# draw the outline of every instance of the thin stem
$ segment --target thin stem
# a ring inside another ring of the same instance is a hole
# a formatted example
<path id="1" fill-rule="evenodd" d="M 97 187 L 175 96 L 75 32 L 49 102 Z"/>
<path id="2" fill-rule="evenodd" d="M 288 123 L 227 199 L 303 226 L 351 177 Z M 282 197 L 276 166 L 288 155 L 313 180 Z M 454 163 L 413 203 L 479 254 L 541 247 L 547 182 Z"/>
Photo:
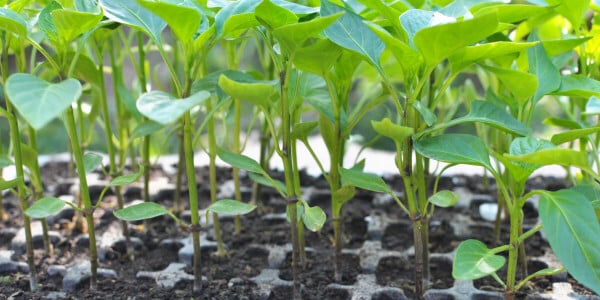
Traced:
<path id="1" fill-rule="evenodd" d="M 188 110 L 184 115 L 183 126 L 183 134 L 186 166 L 185 168 L 187 176 L 189 196 L 189 203 L 191 215 L 191 223 L 194 252 L 193 257 L 193 269 L 194 275 L 193 294 L 200 296 L 202 289 L 202 280 L 200 264 L 200 230 L 198 206 L 198 195 L 194 164 L 193 156 L 194 156 L 192 144 L 192 125 L 190 113 Z"/>
<path id="2" fill-rule="evenodd" d="M 214 118 L 211 117 L 208 121 L 208 132 L 209 147 L 208 151 L 209 159 L 209 170 L 210 192 L 210 197 L 211 203 L 215 203 L 217 200 L 217 191 L 216 168 L 216 163 L 217 149 L 215 133 L 214 122 Z M 215 253 L 216 256 L 222 257 L 227 255 L 223 242 L 220 228 L 220 224 L 217 213 L 213 213 L 213 225 L 217 242 L 217 250 Z M 212 103 L 210 98 L 206 103 L 207 111 L 212 111 Z"/>

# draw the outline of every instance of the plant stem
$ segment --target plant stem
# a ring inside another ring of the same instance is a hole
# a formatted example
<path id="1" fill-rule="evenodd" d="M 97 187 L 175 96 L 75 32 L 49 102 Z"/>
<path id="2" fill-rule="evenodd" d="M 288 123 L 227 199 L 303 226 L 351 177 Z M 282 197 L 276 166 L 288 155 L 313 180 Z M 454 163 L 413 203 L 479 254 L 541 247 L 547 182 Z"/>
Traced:
<path id="1" fill-rule="evenodd" d="M 507 266 L 507 277 L 506 284 L 505 299 L 512 300 L 514 296 L 516 285 L 516 278 L 520 245 L 522 244 L 519 240 L 519 234 L 522 230 L 521 229 L 522 225 L 521 208 L 517 203 L 514 203 L 510 215 L 510 227 L 509 250 L 508 249 L 509 254 Z"/>
<path id="2" fill-rule="evenodd" d="M 214 119 L 211 117 L 208 121 L 208 131 L 209 147 L 208 151 L 209 159 L 209 169 L 210 191 L 210 199 L 211 203 L 215 203 L 217 199 L 216 160 L 217 152 L 216 138 L 215 136 Z M 220 228 L 220 224 L 218 214 L 213 212 L 213 225 L 215 233 L 215 237 L 217 242 L 217 250 L 215 255 L 219 257 L 223 257 L 227 255 L 223 242 Z M 206 102 L 207 107 L 207 111 L 212 111 L 212 103 L 210 99 Z"/>
<path id="3" fill-rule="evenodd" d="M 174 199 L 175 203 L 175 211 L 177 215 L 184 211 L 181 202 L 181 192 L 182 178 L 185 168 L 185 157 L 184 140 L 183 133 L 179 133 L 178 136 L 179 145 L 178 148 L 178 158 L 176 174 L 176 183 Z"/>
<path id="4" fill-rule="evenodd" d="M 142 157 L 144 169 L 144 181 L 143 196 L 145 203 L 150 201 L 149 189 L 150 173 L 150 142 L 151 136 L 147 135 L 143 137 Z M 145 67 L 145 53 L 143 40 L 143 36 L 142 32 L 138 32 L 137 35 L 138 61 L 139 65 L 138 76 L 140 83 L 141 94 L 147 92 L 147 85 Z M 148 118 L 144 118 L 145 120 Z"/>
<path id="5" fill-rule="evenodd" d="M 76 130 L 76 124 L 73 110 L 70 106 L 67 110 L 67 129 L 70 139 L 77 170 L 80 182 L 80 196 L 82 197 L 84 208 L 84 215 L 85 215 L 88 227 L 91 269 L 90 282 L 90 289 L 94 291 L 97 287 L 97 279 L 98 257 L 97 253 L 95 231 L 92 205 L 88 188 L 85 170 L 83 160 L 83 155 Z"/>

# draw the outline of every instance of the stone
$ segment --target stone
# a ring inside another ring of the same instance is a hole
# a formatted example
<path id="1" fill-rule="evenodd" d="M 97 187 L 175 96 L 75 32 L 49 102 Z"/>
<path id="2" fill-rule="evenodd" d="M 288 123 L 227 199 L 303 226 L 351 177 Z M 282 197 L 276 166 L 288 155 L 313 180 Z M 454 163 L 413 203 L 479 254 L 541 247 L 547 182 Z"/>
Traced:
<path id="1" fill-rule="evenodd" d="M 15 251 L 5 250 L 0 250 L 0 274 L 14 273 L 19 272 L 28 273 L 29 271 L 28 265 L 26 263 L 22 262 L 13 261 L 11 258 Z"/>
<path id="2" fill-rule="evenodd" d="M 68 268 L 63 278 L 63 290 L 67 292 L 71 292 L 75 290 L 79 284 L 85 280 L 89 279 L 91 275 L 91 263 L 86 260 L 76 262 L 72 267 Z M 97 271 L 97 276 L 100 277 L 117 279 L 118 277 L 115 271 L 110 269 L 98 268 Z"/>
<path id="3" fill-rule="evenodd" d="M 177 283 L 184 281 L 194 281 L 194 276 L 185 272 L 186 264 L 182 263 L 171 263 L 168 267 L 163 270 L 154 272 L 146 271 L 141 271 L 137 273 L 136 278 L 141 279 L 146 278 L 155 280 L 157 284 L 160 288 L 167 289 L 173 289 Z M 206 280 L 204 276 L 202 280 Z"/>

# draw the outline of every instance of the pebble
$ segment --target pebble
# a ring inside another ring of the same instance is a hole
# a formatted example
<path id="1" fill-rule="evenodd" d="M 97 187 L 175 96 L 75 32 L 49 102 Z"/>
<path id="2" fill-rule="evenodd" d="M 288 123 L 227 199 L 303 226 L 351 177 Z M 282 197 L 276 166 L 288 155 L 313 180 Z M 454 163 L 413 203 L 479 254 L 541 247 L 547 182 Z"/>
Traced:
<path id="1" fill-rule="evenodd" d="M 75 263 L 72 267 L 68 268 L 63 279 L 63 290 L 67 292 L 71 292 L 75 290 L 78 285 L 85 280 L 89 279 L 91 275 L 91 265 L 89 261 L 83 260 Z M 97 273 L 98 277 L 110 278 L 117 279 L 118 277 L 115 271 L 110 269 L 98 268 Z"/>
<path id="2" fill-rule="evenodd" d="M 174 288 L 176 284 L 180 282 L 185 280 L 190 281 L 194 281 L 194 276 L 185 272 L 186 264 L 182 263 L 171 263 L 168 267 L 163 270 L 154 272 L 145 271 L 141 271 L 137 273 L 136 278 L 140 279 L 145 278 L 154 279 L 160 288 L 169 289 Z"/>

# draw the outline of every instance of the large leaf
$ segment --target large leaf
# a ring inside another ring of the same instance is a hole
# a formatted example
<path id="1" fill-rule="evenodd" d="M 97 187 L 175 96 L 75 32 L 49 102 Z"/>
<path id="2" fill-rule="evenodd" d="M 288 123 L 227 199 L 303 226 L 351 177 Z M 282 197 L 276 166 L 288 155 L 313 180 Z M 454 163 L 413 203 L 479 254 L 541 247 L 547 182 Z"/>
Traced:
<path id="1" fill-rule="evenodd" d="M 27 34 L 28 28 L 27 24 L 23 18 L 17 13 L 9 9 L 0 7 L 0 29 L 9 33 L 13 33 L 18 35 L 21 37 L 25 37 Z"/>
<path id="2" fill-rule="evenodd" d="M 271 103 L 270 96 L 275 93 L 275 89 L 272 83 L 255 82 L 249 83 L 235 81 L 223 74 L 219 78 L 218 83 L 220 88 L 226 93 L 232 97 L 238 99 L 249 102 L 253 104 L 267 108 Z"/>
<path id="3" fill-rule="evenodd" d="M 339 168 L 339 171 L 343 181 L 354 186 L 364 189 L 376 192 L 388 193 L 392 191 L 389 187 L 380 176 L 373 174 L 351 169 Z"/>
<path id="4" fill-rule="evenodd" d="M 216 213 L 220 215 L 243 215 L 249 213 L 255 209 L 257 205 L 254 205 L 235 200 L 228 199 L 225 199 L 214 202 L 207 208 L 206 215 L 210 212 Z"/>
<path id="5" fill-rule="evenodd" d="M 299 70 L 313 73 L 321 75 L 329 71 L 336 62 L 342 53 L 342 48 L 328 39 L 321 39 L 313 44 L 296 50 L 293 60 L 294 64 Z"/>
<path id="6" fill-rule="evenodd" d="M 135 0 L 99 0 L 99 4 L 103 9 L 106 17 L 113 21 L 134 27 L 146 33 L 156 42 L 160 42 L 161 40 L 160 36 L 167 24 L 158 16 L 149 11 L 143 7 Z"/>
<path id="7" fill-rule="evenodd" d="M 545 40 L 541 42 L 545 49 L 549 58 L 565 52 L 571 51 L 578 46 L 583 43 L 591 39 L 591 37 L 583 37 L 581 38 L 577 38 L 553 40 Z"/>
<path id="8" fill-rule="evenodd" d="M 185 112 L 202 103 L 210 97 L 210 93 L 204 91 L 200 91 L 185 99 L 178 99 L 167 93 L 160 91 L 151 91 L 140 96 L 137 101 L 137 108 L 143 115 L 156 122 L 166 125 L 174 122 L 181 118 Z"/>
<path id="9" fill-rule="evenodd" d="M 449 61 L 452 66 L 454 71 L 456 72 L 460 70 L 474 62 L 482 61 L 486 59 L 490 59 L 511 54 L 516 54 L 537 44 L 534 43 L 518 43 L 512 42 L 501 41 L 495 42 L 487 43 L 466 47 L 457 51 L 449 57 Z"/>
<path id="10" fill-rule="evenodd" d="M 195 8 L 186 6 L 181 3 L 179 5 L 163 1 L 160 2 L 156 1 L 140 0 L 139 3 L 144 7 L 164 20 L 168 24 L 179 41 L 183 42 L 187 42 L 192 40 L 200 27 L 201 21 L 202 19 L 199 11 Z"/>
<path id="11" fill-rule="evenodd" d="M 453 277 L 458 280 L 474 280 L 493 274 L 505 264 L 506 259 L 502 256 L 496 255 L 496 253 L 486 247 L 486 245 L 479 241 L 470 239 L 462 242 L 456 250 L 452 273 Z"/>
<path id="12" fill-rule="evenodd" d="M 548 0 L 547 3 L 554 6 L 557 5 L 554 9 L 565 17 L 571 23 L 574 28 L 578 28 L 584 20 L 583 16 L 588 8 L 590 1 L 588 0 Z"/>
<path id="13" fill-rule="evenodd" d="M 428 27 L 421 30 L 416 33 L 413 40 L 415 46 L 423 55 L 426 64 L 430 66 L 434 66 L 460 49 L 478 42 L 495 32 L 498 24 L 497 18 L 495 14 L 486 14 L 468 20 Z"/>
<path id="14" fill-rule="evenodd" d="M 490 170 L 494 170 L 490 162 L 488 149 L 482 140 L 476 136 L 464 134 L 444 134 L 438 136 L 417 140 L 414 144 L 415 150 L 424 156 L 433 159 L 444 162 L 460 164 L 467 164 L 483 166 Z"/>
<path id="15" fill-rule="evenodd" d="M 562 95 L 567 96 L 588 98 L 593 96 L 600 97 L 600 81 L 581 75 L 563 75 L 561 81 L 560 88 L 553 93 L 555 95 Z"/>
<path id="16" fill-rule="evenodd" d="M 600 242 L 600 227 L 593 208 L 589 201 L 581 194 L 573 190 L 562 190 L 555 192 L 544 192 L 538 204 L 540 218 L 543 225 L 543 229 L 554 253 L 573 277 L 596 293 L 600 294 Z"/>
<path id="17" fill-rule="evenodd" d="M 263 0 L 255 9 L 255 17 L 266 27 L 270 29 L 275 29 L 285 25 L 296 24 L 298 21 L 298 16 L 291 11 L 287 9 L 277 5 L 272 2 L 268 0 Z"/>
<path id="18" fill-rule="evenodd" d="M 219 158 L 231 166 L 251 172 L 262 174 L 267 174 L 264 170 L 260 165 L 260 164 L 253 159 L 249 157 L 244 155 L 231 152 L 225 150 L 220 148 L 217 152 Z"/>
<path id="19" fill-rule="evenodd" d="M 241 1 L 232 2 L 228 5 L 222 8 L 215 16 L 215 22 L 216 36 L 217 38 L 224 37 L 229 37 L 229 35 L 241 30 L 245 30 L 252 27 L 259 25 L 259 23 L 254 15 L 254 11 L 257 5 L 261 4 L 261 0 L 239 0 Z"/>
<path id="20" fill-rule="evenodd" d="M 504 131 L 523 136 L 529 134 L 530 129 L 516 119 L 503 108 L 497 106 L 489 101 L 476 100 L 472 102 L 470 112 L 465 116 L 454 120 L 453 122 L 477 122 L 484 123 Z"/>
<path id="21" fill-rule="evenodd" d="M 363 19 L 359 16 L 334 4 L 327 0 L 321 1 L 321 15 L 325 16 L 334 15 L 345 10 L 345 14 L 339 18 L 330 26 L 324 32 L 325 36 L 335 43 L 349 50 L 353 51 L 362 55 L 372 64 L 378 68 L 381 68 L 380 63 L 380 58 L 385 46 L 381 39 L 363 23 Z"/>
<path id="22" fill-rule="evenodd" d="M 498 17 L 498 21 L 504 23 L 513 23 L 521 21 L 526 19 L 544 14 L 549 12 L 551 8 L 537 5 L 521 4 L 517 4 L 511 3 L 508 4 L 491 5 L 478 10 L 475 13 L 475 15 L 480 15 L 495 12 Z"/>
<path id="23" fill-rule="evenodd" d="M 536 75 L 538 79 L 539 85 L 535 93 L 534 98 L 536 102 L 544 96 L 558 89 L 561 83 L 561 77 L 559 71 L 548 56 L 542 44 L 539 44 L 527 50 L 529 68 L 529 72 Z"/>
<path id="24" fill-rule="evenodd" d="M 553 148 L 549 149 L 544 149 L 532 153 L 521 155 L 504 155 L 512 161 L 543 165 L 553 165 L 572 166 L 585 169 L 589 168 L 589 166 L 586 153 L 570 149 L 558 148 Z"/>
<path id="25" fill-rule="evenodd" d="M 342 15 L 341 11 L 340 13 L 318 18 L 313 19 L 309 21 L 285 25 L 278 28 L 273 31 L 273 34 L 277 39 L 282 49 L 285 49 L 289 53 L 296 51 L 310 38 L 318 35 L 319 34 L 337 20 Z M 321 53 L 326 55 L 326 52 Z"/>
<path id="26" fill-rule="evenodd" d="M 551 143 L 558 145 L 575 140 L 583 138 L 587 138 L 589 135 L 594 134 L 600 132 L 600 127 L 592 127 L 590 128 L 576 129 L 558 133 L 553 135 L 551 139 Z"/>
<path id="27" fill-rule="evenodd" d="M 535 75 L 519 71 L 494 67 L 490 66 L 484 66 L 485 69 L 495 74 L 507 89 L 513 94 L 517 101 L 521 104 L 525 103 L 529 98 L 535 95 L 538 87 L 538 80 Z"/>
<path id="28" fill-rule="evenodd" d="M 27 122 L 35 129 L 39 130 L 52 120 L 60 115 L 74 102 L 81 96 L 82 90 L 81 84 L 76 79 L 67 79 L 59 83 L 55 84 L 45 81 L 29 74 L 17 73 L 10 76 L 6 83 L 6 93 L 12 103 Z"/>
<path id="29" fill-rule="evenodd" d="M 414 76 L 423 62 L 423 58 L 421 54 L 415 50 L 403 41 L 391 35 L 388 31 L 381 27 L 371 24 L 370 27 L 385 44 L 387 48 L 394 56 L 403 69 L 404 75 L 406 77 Z"/>
<path id="30" fill-rule="evenodd" d="M 66 205 L 64 201 L 60 199 L 53 197 L 44 197 L 37 201 L 27 209 L 25 213 L 30 217 L 34 218 L 39 219 L 45 218 L 54 214 L 58 212 Z"/>
<path id="31" fill-rule="evenodd" d="M 50 12 L 57 33 L 57 37 L 62 41 L 67 43 L 72 41 L 79 36 L 94 28 L 103 18 L 103 14 L 100 12 L 94 13 L 77 11 L 69 9 L 57 9 Z"/>
<path id="32" fill-rule="evenodd" d="M 127 207 L 113 212 L 114 215 L 119 219 L 126 221 L 135 221 L 148 219 L 164 215 L 172 215 L 169 211 L 160 205 L 156 203 L 152 202 L 144 202 L 138 204 L 132 205 Z"/>

